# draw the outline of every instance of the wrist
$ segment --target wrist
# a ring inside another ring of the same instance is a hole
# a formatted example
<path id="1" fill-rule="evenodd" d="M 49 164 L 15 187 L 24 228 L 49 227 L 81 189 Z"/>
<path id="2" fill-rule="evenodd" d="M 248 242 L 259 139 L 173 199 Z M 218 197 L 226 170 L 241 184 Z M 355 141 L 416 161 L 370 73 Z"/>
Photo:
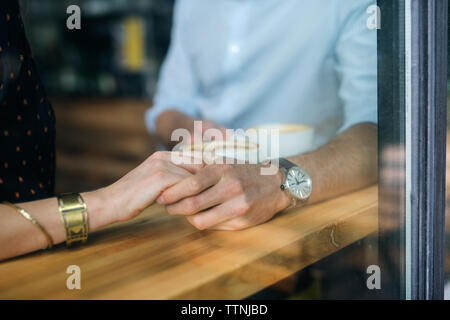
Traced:
<path id="1" fill-rule="evenodd" d="M 165 111 L 160 114 L 156 121 L 156 131 L 158 135 L 166 145 L 170 147 L 174 144 L 171 140 L 171 136 L 173 131 L 177 129 L 186 129 L 192 133 L 193 131 L 193 123 L 194 119 L 177 110 L 173 109 L 170 109 Z"/>
<path id="2" fill-rule="evenodd" d="M 87 192 L 81 194 L 87 206 L 89 225 L 89 231 L 91 232 L 101 228 L 115 222 L 114 219 L 114 208 L 108 208 L 108 206 L 111 206 L 107 198 L 106 189 L 98 189 L 98 190 Z"/>

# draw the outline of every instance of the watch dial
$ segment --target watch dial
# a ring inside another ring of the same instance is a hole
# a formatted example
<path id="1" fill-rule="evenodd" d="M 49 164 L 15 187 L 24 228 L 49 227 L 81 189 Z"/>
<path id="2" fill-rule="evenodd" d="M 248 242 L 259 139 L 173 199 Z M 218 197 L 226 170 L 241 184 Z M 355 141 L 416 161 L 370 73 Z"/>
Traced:
<path id="1" fill-rule="evenodd" d="M 300 169 L 294 167 L 289 170 L 287 176 L 286 181 L 288 188 L 292 194 L 298 198 L 303 199 L 307 199 L 311 195 L 312 189 L 312 185 L 310 177 L 306 173 Z"/>

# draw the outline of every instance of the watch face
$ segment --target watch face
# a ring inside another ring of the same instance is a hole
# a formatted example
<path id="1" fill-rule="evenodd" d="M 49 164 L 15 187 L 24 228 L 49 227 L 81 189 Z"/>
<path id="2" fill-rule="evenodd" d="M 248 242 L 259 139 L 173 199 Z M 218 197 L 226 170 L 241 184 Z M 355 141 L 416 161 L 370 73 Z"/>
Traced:
<path id="1" fill-rule="evenodd" d="M 310 197 L 312 190 L 312 183 L 310 177 L 304 171 L 297 167 L 294 167 L 289 170 L 287 174 L 286 181 L 287 186 L 289 190 L 292 194 L 298 198 L 303 199 L 307 199 Z"/>

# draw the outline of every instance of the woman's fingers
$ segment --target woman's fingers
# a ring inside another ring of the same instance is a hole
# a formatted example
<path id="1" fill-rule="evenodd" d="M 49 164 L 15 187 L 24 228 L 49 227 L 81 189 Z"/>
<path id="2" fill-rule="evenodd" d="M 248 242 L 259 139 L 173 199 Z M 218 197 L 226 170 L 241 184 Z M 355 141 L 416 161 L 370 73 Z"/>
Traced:
<path id="1" fill-rule="evenodd" d="M 196 195 L 210 187 L 215 184 L 219 181 L 221 177 L 220 173 L 215 170 L 212 170 L 211 167 L 205 167 L 196 174 L 188 177 L 164 191 L 162 195 L 158 199 L 158 203 L 163 204 L 172 204 L 185 198 L 190 197 Z"/>
<path id="2" fill-rule="evenodd" d="M 232 195 L 226 193 L 220 192 L 220 187 L 215 185 L 197 195 L 183 199 L 173 204 L 166 206 L 167 212 L 172 215 L 192 215 L 213 207 L 218 205 L 228 200 Z"/>
<path id="3" fill-rule="evenodd" d="M 154 190 L 155 196 L 152 200 L 152 203 L 155 199 L 157 197 L 168 188 L 178 183 L 184 179 L 193 175 L 184 169 L 175 165 L 168 161 L 166 161 L 156 170 L 152 173 L 148 182 L 150 189 Z"/>
<path id="4" fill-rule="evenodd" d="M 204 169 L 205 165 L 202 160 L 202 159 L 197 158 L 188 156 L 183 156 L 177 159 L 172 159 L 172 163 L 175 165 L 188 171 L 192 174 L 199 172 L 203 167 Z"/>
<path id="5" fill-rule="evenodd" d="M 188 177 L 192 175 L 189 171 L 182 167 L 180 167 L 170 162 L 167 162 L 165 166 L 166 166 L 165 170 L 168 172 L 166 173 L 178 175 L 184 177 L 182 178 Z"/>
<path id="6" fill-rule="evenodd" d="M 164 175 L 159 176 L 159 179 L 154 181 L 153 181 L 152 185 L 153 183 L 157 188 L 157 196 L 158 196 L 168 188 L 169 188 L 174 185 L 175 185 L 187 177 L 186 176 L 185 174 L 181 174 L 167 171 Z"/>
<path id="7" fill-rule="evenodd" d="M 169 162 L 192 173 L 196 173 L 206 165 L 203 163 L 201 155 L 197 155 L 193 153 L 189 153 L 180 151 L 175 151 L 169 152 L 161 151 L 155 153 L 150 157 L 153 159 L 157 159 Z"/>
<path id="8" fill-rule="evenodd" d="M 177 168 L 183 172 L 176 172 L 176 169 L 172 168 L 166 168 L 166 170 L 160 170 L 154 173 L 134 188 L 131 188 L 121 194 L 127 194 L 128 199 L 126 205 L 131 213 L 131 217 L 135 216 L 144 209 L 152 205 L 160 194 L 166 189 L 171 186 L 174 185 L 186 177 L 189 173 L 183 169 Z M 129 186 L 125 186 L 125 188 L 129 188 Z"/>
<path id="9" fill-rule="evenodd" d="M 166 152 L 157 152 L 151 156 L 142 164 L 127 174 L 115 183 L 107 187 L 108 192 L 114 201 L 114 207 L 120 210 L 117 214 L 120 221 L 127 220 L 134 217 L 144 209 L 151 205 L 162 192 L 168 188 L 178 183 L 192 174 L 183 168 L 177 166 L 170 161 L 170 153 Z"/>
<path id="10" fill-rule="evenodd" d="M 240 197 L 238 197 L 223 203 L 206 211 L 195 214 L 196 215 L 187 216 L 187 220 L 194 226 L 199 230 L 212 229 L 216 229 L 216 226 L 220 227 L 221 226 L 229 227 L 229 231 L 230 230 L 234 230 L 237 226 L 233 223 L 229 223 L 229 226 L 225 223 L 241 218 L 247 212 L 247 208 L 244 204 L 245 200 Z"/>

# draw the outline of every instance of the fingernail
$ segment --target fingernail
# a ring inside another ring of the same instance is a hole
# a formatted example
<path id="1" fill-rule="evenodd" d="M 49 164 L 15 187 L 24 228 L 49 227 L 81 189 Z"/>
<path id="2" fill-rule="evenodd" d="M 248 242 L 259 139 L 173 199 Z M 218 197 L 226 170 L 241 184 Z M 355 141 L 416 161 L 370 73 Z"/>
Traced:
<path id="1" fill-rule="evenodd" d="M 163 196 L 159 196 L 157 199 L 157 202 L 160 204 L 164 204 L 164 201 Z"/>

